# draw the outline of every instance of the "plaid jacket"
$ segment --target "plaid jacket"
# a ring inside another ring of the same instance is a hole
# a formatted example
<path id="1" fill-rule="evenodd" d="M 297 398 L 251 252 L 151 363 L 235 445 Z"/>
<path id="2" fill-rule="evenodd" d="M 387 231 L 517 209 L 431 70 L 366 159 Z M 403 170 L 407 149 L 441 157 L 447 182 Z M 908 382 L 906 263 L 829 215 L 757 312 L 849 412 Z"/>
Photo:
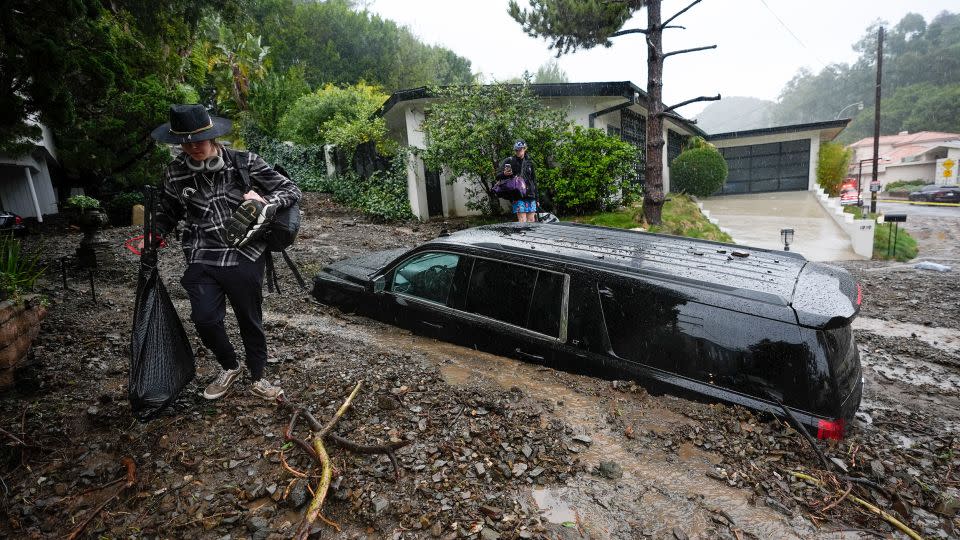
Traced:
<path id="1" fill-rule="evenodd" d="M 183 250 L 187 263 L 198 263 L 219 266 L 236 266 L 240 255 L 255 262 L 267 248 L 263 240 L 251 242 L 242 249 L 230 247 L 224 239 L 225 223 L 242 202 L 246 191 L 242 177 L 229 158 L 225 156 L 225 168 L 213 173 L 200 173 L 190 170 L 186 164 L 185 152 L 172 161 L 165 169 L 163 183 L 158 199 L 155 229 L 161 235 L 168 235 L 180 220 L 186 220 L 187 225 L 182 238 Z M 290 207 L 302 197 L 301 191 L 294 182 L 270 168 L 261 157 L 251 152 L 247 154 L 252 188 L 269 202 L 277 204 L 279 208 Z"/>

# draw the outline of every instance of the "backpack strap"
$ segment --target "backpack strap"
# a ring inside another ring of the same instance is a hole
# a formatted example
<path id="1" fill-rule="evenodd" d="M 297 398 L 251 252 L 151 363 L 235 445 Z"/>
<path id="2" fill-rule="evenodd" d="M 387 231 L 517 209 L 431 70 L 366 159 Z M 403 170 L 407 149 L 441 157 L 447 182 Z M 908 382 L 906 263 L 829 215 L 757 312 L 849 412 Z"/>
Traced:
<path id="1" fill-rule="evenodd" d="M 268 291 L 270 293 L 276 293 L 281 294 L 278 277 L 277 278 L 274 260 L 271 252 L 268 250 L 264 252 L 265 260 L 265 275 Z"/>
<path id="2" fill-rule="evenodd" d="M 288 254 L 285 249 L 281 251 L 282 256 L 301 288 L 305 290 L 307 287 L 305 281 L 302 276 L 297 266 Z"/>
<path id="3" fill-rule="evenodd" d="M 249 191 L 252 186 L 249 167 L 245 164 L 241 166 L 238 159 L 242 153 L 245 158 L 249 155 L 248 153 L 226 149 L 224 149 L 224 153 L 228 156 L 228 158 L 240 175 L 246 190 Z M 244 161 L 248 162 L 249 158 Z"/>

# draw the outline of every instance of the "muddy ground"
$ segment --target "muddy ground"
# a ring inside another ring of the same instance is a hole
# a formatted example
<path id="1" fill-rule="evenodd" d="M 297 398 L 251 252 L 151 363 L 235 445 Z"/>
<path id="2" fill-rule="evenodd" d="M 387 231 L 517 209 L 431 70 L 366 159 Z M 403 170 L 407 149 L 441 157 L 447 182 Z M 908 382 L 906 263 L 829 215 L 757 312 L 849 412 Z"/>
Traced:
<path id="1" fill-rule="evenodd" d="M 822 491 L 793 478 L 789 471 L 803 471 L 832 482 L 799 434 L 783 424 L 742 409 L 649 394 L 633 382 L 597 380 L 441 343 L 316 303 L 296 289 L 283 268 L 285 293 L 268 297 L 264 306 L 270 347 L 269 377 L 281 382 L 291 400 L 310 407 L 321 419 L 329 417 L 359 379 L 365 385 L 335 432 L 360 442 L 413 441 L 397 453 L 402 476 L 398 481 L 387 457 L 355 455 L 331 447 L 337 473 L 323 515 L 341 528 L 318 526 L 318 538 L 821 538 L 904 537 L 884 521 L 839 497 L 849 486 L 843 480 Z M 226 398 L 208 403 L 199 394 L 216 369 L 187 325 L 198 354 L 198 376 L 169 413 L 145 425 L 132 420 L 126 398 L 129 330 L 137 260 L 119 246 L 134 230 L 108 230 L 117 261 L 97 273 L 97 301 L 91 300 L 85 275 L 71 270 L 69 291 L 62 291 L 56 271 L 43 283 L 52 307 L 16 390 L 0 396 L 2 487 L 0 536 L 23 538 L 64 538 L 110 496 L 119 493 L 91 521 L 81 538 L 287 538 L 296 526 L 315 481 L 300 479 L 283 466 L 307 472 L 308 461 L 282 439 L 290 414 L 251 395 L 244 380 Z M 937 274 L 892 264 L 862 262 L 845 264 L 863 283 L 866 297 L 856 331 L 866 378 L 864 401 L 850 436 L 839 444 L 821 444 L 827 455 L 877 486 L 850 490 L 893 514 L 925 537 L 956 537 L 960 477 L 955 438 L 960 430 L 960 355 L 957 272 Z M 372 250 L 414 245 L 437 234 L 442 224 L 383 225 L 372 223 L 310 194 L 302 239 L 292 251 L 308 276 L 330 261 Z M 80 235 L 51 223 L 43 237 L 28 240 L 51 260 L 73 249 Z M 185 321 L 190 307 L 177 281 L 184 265 L 178 250 L 168 249 L 160 267 Z M 130 489 L 109 482 L 124 476 L 124 457 L 136 463 L 137 481 Z"/>

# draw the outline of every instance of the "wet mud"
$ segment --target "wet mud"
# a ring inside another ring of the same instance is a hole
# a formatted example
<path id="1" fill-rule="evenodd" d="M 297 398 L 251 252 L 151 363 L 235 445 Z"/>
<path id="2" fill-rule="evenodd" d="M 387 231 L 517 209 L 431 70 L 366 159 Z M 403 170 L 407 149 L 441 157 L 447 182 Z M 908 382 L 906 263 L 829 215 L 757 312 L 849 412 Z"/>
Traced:
<path id="1" fill-rule="evenodd" d="M 890 525 L 844 502 L 823 510 L 840 495 L 815 489 L 789 477 L 788 470 L 820 473 L 816 457 L 796 431 L 767 417 L 738 408 L 651 394 L 635 382 L 598 380 L 440 342 L 311 301 L 279 268 L 284 294 L 268 295 L 264 308 L 271 356 L 267 374 L 321 417 L 332 413 L 358 379 L 366 380 L 361 395 L 338 429 L 361 442 L 409 439 L 413 443 L 397 455 L 404 477 L 396 482 L 388 459 L 336 453 L 338 475 L 323 513 L 342 528 L 320 527 L 320 538 L 503 538 L 725 538 L 861 538 L 893 535 Z M 307 469 L 308 461 L 285 447 L 281 436 L 289 416 L 248 394 L 245 380 L 224 399 L 208 403 L 198 395 L 215 370 L 214 360 L 198 352 L 198 376 L 169 414 L 146 426 L 132 422 L 125 396 L 128 328 L 137 265 L 119 246 L 135 230 L 108 230 L 118 262 L 98 270 L 98 301 L 91 301 L 82 272 L 69 275 L 72 291 L 60 291 L 59 276 L 49 276 L 42 286 L 51 300 L 51 313 L 14 391 L 0 395 L 0 427 L 25 445 L 3 437 L 0 535 L 13 538 L 63 537 L 111 493 L 104 485 L 122 475 L 121 458 L 131 456 L 138 465 L 138 484 L 91 521 L 84 537 L 288 538 L 310 496 L 306 485 L 282 468 L 280 451 L 293 469 Z M 960 471 L 960 353 L 957 349 L 958 317 L 951 293 L 940 290 L 955 276 L 929 276 L 878 263 L 849 263 L 868 293 L 856 331 L 866 381 L 862 407 L 846 441 L 820 446 L 855 473 L 881 483 L 894 497 L 871 491 L 870 498 L 930 539 L 956 537 Z M 436 235 L 443 224 L 372 224 L 312 194 L 307 201 L 303 237 L 292 253 L 308 277 L 333 260 L 375 250 L 412 246 Z M 184 266 L 177 252 L 169 250 L 160 264 L 179 312 L 187 319 L 188 301 L 176 281 Z M 42 240 L 49 257 L 72 250 L 80 235 L 53 227 Z M 237 332 L 228 312 L 228 330 Z"/>

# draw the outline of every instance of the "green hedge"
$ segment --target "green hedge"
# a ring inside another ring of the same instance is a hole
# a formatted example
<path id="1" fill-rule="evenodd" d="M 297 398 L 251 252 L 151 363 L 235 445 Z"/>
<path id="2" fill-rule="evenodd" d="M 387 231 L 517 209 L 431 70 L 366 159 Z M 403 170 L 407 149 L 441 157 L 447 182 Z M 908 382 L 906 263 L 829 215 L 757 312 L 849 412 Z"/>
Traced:
<path id="1" fill-rule="evenodd" d="M 328 178 L 326 174 L 326 165 L 322 147 L 280 142 L 266 136 L 249 126 L 243 128 L 243 137 L 249 149 L 260 155 L 269 163 L 283 166 L 303 192 L 330 192 L 336 202 L 354 208 L 375 219 L 385 221 L 395 221 L 413 218 L 407 191 L 407 152 L 401 151 L 395 155 L 388 170 L 376 172 L 366 179 L 350 173 Z"/>
<path id="2" fill-rule="evenodd" d="M 708 197 L 721 189 L 728 174 L 726 162 L 722 155 L 713 146 L 705 146 L 685 150 L 672 161 L 670 169 L 671 192 L 685 193 L 699 197 Z"/>

